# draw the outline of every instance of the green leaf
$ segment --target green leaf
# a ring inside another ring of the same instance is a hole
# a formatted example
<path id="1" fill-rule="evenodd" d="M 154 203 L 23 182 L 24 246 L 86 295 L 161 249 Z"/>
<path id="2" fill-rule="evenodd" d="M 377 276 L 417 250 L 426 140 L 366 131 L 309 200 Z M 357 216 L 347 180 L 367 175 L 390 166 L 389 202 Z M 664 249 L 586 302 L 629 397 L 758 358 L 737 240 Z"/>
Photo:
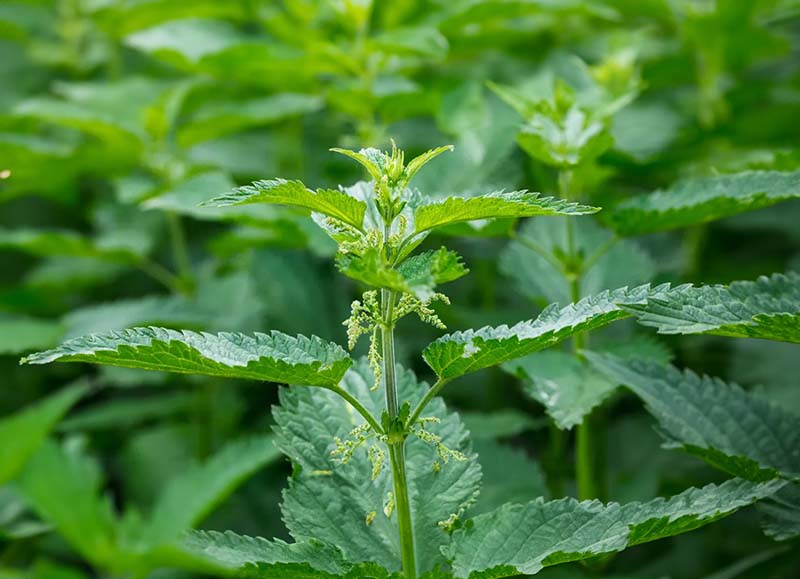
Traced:
<path id="1" fill-rule="evenodd" d="M 72 339 L 57 348 L 25 357 L 21 363 L 43 364 L 55 361 L 86 362 L 125 367 L 256 380 L 292 384 L 305 384 L 313 386 L 330 386 L 338 383 L 352 362 L 345 351 L 338 345 L 317 338 L 293 337 L 277 332 L 248 335 L 232 333 L 209 334 L 150 327 L 108 332 Z"/>
<path id="2" fill-rule="evenodd" d="M 386 495 L 393 487 L 388 462 L 374 481 L 366 449 L 374 440 L 357 450 L 347 464 L 340 464 L 329 455 L 335 447 L 334 437 L 344 438 L 363 420 L 345 401 L 331 392 L 319 389 L 281 389 L 281 406 L 273 410 L 279 447 L 293 462 L 294 474 L 284 495 L 283 518 L 293 537 L 298 541 L 318 539 L 340 547 L 350 562 L 372 561 L 392 571 L 400 569 L 400 550 L 396 514 L 385 516 L 383 506 Z M 470 458 L 463 462 L 453 460 L 441 464 L 438 472 L 433 468 L 438 456 L 433 447 L 412 436 L 406 443 L 406 464 L 419 571 L 424 571 L 444 562 L 439 548 L 447 543 L 450 536 L 436 525 L 475 501 L 479 489 L 480 468 L 470 447 L 467 433 L 456 414 L 447 411 L 442 400 L 437 398 L 426 409 L 425 414 L 439 418 L 441 423 L 426 426 L 430 431 L 440 436 L 447 447 L 464 453 Z M 376 416 L 385 408 L 384 392 L 370 390 L 374 378 L 366 360 L 362 359 L 346 375 L 340 386 L 363 403 Z M 418 382 L 413 373 L 398 368 L 398 397 L 412 405 L 418 402 L 428 389 L 426 384 Z M 369 524 L 366 516 L 374 511 L 375 515 Z"/>
<path id="3" fill-rule="evenodd" d="M 48 440 L 31 460 L 18 483 L 23 495 L 40 517 L 54 525 L 61 536 L 85 558 L 98 566 L 110 566 L 118 556 L 116 541 L 116 520 L 113 513 L 110 497 L 101 496 L 103 481 L 99 465 L 75 445 L 61 445 Z"/>
<path id="4" fill-rule="evenodd" d="M 255 203 L 266 203 L 297 206 L 330 216 L 359 230 L 363 230 L 363 226 L 366 204 L 342 191 L 326 189 L 319 189 L 315 192 L 307 188 L 299 181 L 288 181 L 283 179 L 255 181 L 251 186 L 239 187 L 228 193 L 205 202 L 202 207 L 223 207 Z"/>
<path id="5" fill-rule="evenodd" d="M 594 295 L 606 289 L 643 284 L 653 279 L 656 269 L 653 259 L 632 240 L 615 240 L 611 233 L 598 225 L 592 218 L 574 220 L 570 217 L 550 217 L 543 219 L 531 219 L 523 225 L 515 238 L 500 255 L 500 269 L 512 279 L 520 292 L 533 300 L 545 299 L 546 303 L 567 303 L 573 299 L 567 269 L 568 256 L 574 253 L 579 256 L 582 263 L 591 262 L 579 279 L 579 296 Z"/>
<path id="6" fill-rule="evenodd" d="M 750 171 L 741 173 L 682 181 L 671 188 L 632 198 L 622 203 L 611 211 L 607 217 L 613 228 L 622 235 L 635 235 L 684 227 L 707 222 L 775 204 L 790 199 L 800 197 L 800 172 Z"/>
<path id="7" fill-rule="evenodd" d="M 485 219 L 529 217 L 540 215 L 583 215 L 598 212 L 599 208 L 582 205 L 551 197 L 541 197 L 541 193 L 524 191 L 498 192 L 472 197 L 450 197 L 442 200 L 423 203 L 415 208 L 414 215 L 415 234 L 432 229 L 461 222 Z"/>
<path id="8" fill-rule="evenodd" d="M 507 504 L 495 511 L 476 517 L 472 525 L 456 532 L 448 552 L 456 578 L 506 577 L 518 574 L 535 574 L 547 566 L 586 559 L 602 554 L 618 552 L 635 545 L 690 531 L 717 520 L 777 491 L 785 482 L 779 481 L 757 484 L 739 479 L 732 479 L 722 484 L 690 489 L 669 499 L 659 498 L 643 503 L 635 502 L 622 505 L 615 503 L 604 504 L 596 500 L 579 502 L 571 497 L 549 502 L 539 500 L 523 504 Z"/>
<path id="9" fill-rule="evenodd" d="M 669 447 L 680 448 L 736 476 L 756 481 L 768 480 L 779 476 L 800 481 L 800 417 L 788 412 L 759 396 L 745 392 L 735 384 L 727 384 L 719 379 L 698 375 L 690 371 L 639 360 L 624 361 L 618 357 L 587 352 L 587 356 L 594 366 L 612 380 L 624 384 L 645 401 L 649 412 L 656 417 Z"/>
<path id="10" fill-rule="evenodd" d="M 212 100 L 200 107 L 186 124 L 181 127 L 178 136 L 179 142 L 186 147 L 245 129 L 266 125 L 294 117 L 315 112 L 322 108 L 324 102 L 321 96 L 290 93 L 281 93 L 240 101 Z"/>
<path id="11" fill-rule="evenodd" d="M 187 392 L 165 392 L 145 397 L 141 396 L 106 400 L 80 410 L 74 413 L 59 424 L 58 431 L 63 432 L 70 432 L 101 430 L 118 430 L 129 429 L 144 423 L 174 416 L 180 414 L 186 414 L 196 403 L 196 396 Z"/>
<path id="12" fill-rule="evenodd" d="M 0 355 L 15 354 L 54 346 L 63 335 L 63 326 L 56 321 L 26 317 L 11 317 L 9 318 L 0 318 Z"/>
<path id="13" fill-rule="evenodd" d="M 190 467 L 169 480 L 165 489 L 156 502 L 150 518 L 143 528 L 141 540 L 151 548 L 170 543 L 203 519 L 244 481 L 260 469 L 280 456 L 271 436 L 256 436 L 229 443 L 204 463 Z"/>
<path id="14" fill-rule="evenodd" d="M 758 508 L 762 515 L 762 528 L 766 535 L 777 541 L 784 541 L 800 537 L 800 484 L 789 484 L 767 499 L 758 504 Z"/>
<path id="15" fill-rule="evenodd" d="M 88 390 L 87 385 L 78 384 L 66 388 L 10 416 L 4 417 L 0 422 L 0 438 L 3 442 L 0 446 L 0 485 L 15 477 L 27 461 L 45 440 L 47 434 L 68 411 Z"/>
<path id="16" fill-rule="evenodd" d="M 562 308 L 553 303 L 534 320 L 521 322 L 512 327 L 504 326 L 462 331 L 443 336 L 428 346 L 423 353 L 425 360 L 441 379 L 449 379 L 515 359 L 549 347 L 579 332 L 599 327 L 629 315 L 619 306 L 629 304 L 644 304 L 654 296 L 663 295 L 668 286 L 663 285 L 652 288 L 648 284 L 632 289 L 624 288 L 612 291 L 606 291 Z"/>
<path id="17" fill-rule="evenodd" d="M 652 296 L 645 302 L 637 304 L 625 304 L 625 308 L 633 313 L 643 325 L 654 327 L 663 334 L 710 334 L 731 337 L 746 337 L 800 343 L 800 274 L 791 272 L 785 274 L 774 274 L 770 277 L 762 276 L 754 281 L 735 281 L 728 286 L 714 285 L 696 287 L 682 286 L 671 289 L 662 295 Z"/>
<path id="18" fill-rule="evenodd" d="M 582 422 L 584 417 L 611 396 L 618 386 L 617 381 L 608 378 L 571 353 L 555 350 L 546 350 L 504 364 L 503 368 L 522 380 L 524 392 L 542 404 L 557 426 L 562 429 L 569 429 Z M 660 346 L 642 337 L 637 337 L 635 342 L 625 344 L 625 348 L 616 347 L 624 357 L 656 359 L 667 363 L 668 357 Z"/>
<path id="19" fill-rule="evenodd" d="M 342 273 L 371 287 L 384 288 L 400 292 L 413 294 L 423 300 L 429 298 L 437 285 L 453 281 L 467 274 L 469 270 L 463 264 L 459 255 L 443 247 L 438 250 L 421 253 L 404 261 L 395 269 L 386 263 L 381 253 L 376 248 L 369 248 L 363 255 L 345 254 L 337 258 L 337 266 Z"/>
<path id="20" fill-rule="evenodd" d="M 238 571 L 261 563 L 265 564 L 288 563 L 306 564 L 312 569 L 336 575 L 343 575 L 353 567 L 344 558 L 342 552 L 336 547 L 314 540 L 290 544 L 278 539 L 270 540 L 258 537 L 241 536 L 229 531 L 223 533 L 215 532 L 195 531 L 187 534 L 181 542 L 182 549 L 191 554 L 212 563 L 221 568 L 232 571 Z"/>
<path id="21" fill-rule="evenodd" d="M 508 502 L 521 502 L 543 497 L 547 498 L 549 494 L 546 486 L 544 474 L 538 462 L 529 456 L 524 449 L 484 439 L 476 441 L 474 446 L 482 471 L 482 482 L 479 500 L 471 512 L 476 515 L 491 511 Z"/>
<path id="22" fill-rule="evenodd" d="M 461 418 L 470 433 L 472 440 L 497 439 L 518 435 L 530 430 L 534 430 L 544 425 L 542 420 L 531 417 L 529 413 L 519 410 L 505 409 L 488 413 L 464 411 L 460 411 Z"/>

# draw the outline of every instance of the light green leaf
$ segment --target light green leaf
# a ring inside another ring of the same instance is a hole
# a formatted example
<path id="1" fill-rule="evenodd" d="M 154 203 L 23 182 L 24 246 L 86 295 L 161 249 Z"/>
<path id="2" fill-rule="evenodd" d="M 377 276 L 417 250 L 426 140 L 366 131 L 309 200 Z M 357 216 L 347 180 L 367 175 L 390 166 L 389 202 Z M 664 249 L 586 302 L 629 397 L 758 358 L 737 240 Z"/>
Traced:
<path id="1" fill-rule="evenodd" d="M 133 368 L 176 372 L 315 386 L 329 386 L 338 383 L 352 362 L 347 353 L 338 345 L 317 338 L 293 337 L 277 332 L 248 335 L 232 333 L 209 334 L 150 327 L 109 332 L 72 339 L 57 348 L 25 357 L 21 363 L 43 364 L 55 361 L 86 362 Z"/>
<path id="2" fill-rule="evenodd" d="M 329 454 L 335 448 L 334 437 L 345 439 L 350 431 L 362 422 L 361 417 L 343 400 L 331 392 L 318 389 L 282 389 L 281 405 L 272 412 L 277 424 L 278 445 L 292 460 L 296 471 L 284 495 L 283 518 L 293 537 L 298 541 L 318 539 L 340 547 L 350 562 L 372 561 L 392 571 L 400 569 L 400 548 L 396 516 L 387 517 L 382 509 L 388 491 L 392 490 L 392 477 L 387 463 L 373 482 L 372 467 L 367 457 L 367 449 L 375 440 L 370 440 L 345 464 L 340 464 Z M 447 412 L 443 402 L 437 398 L 426 409 L 425 415 L 438 417 L 442 423 L 428 425 L 428 429 L 441 437 L 447 447 L 465 453 L 470 458 L 464 462 L 453 460 L 441 464 L 438 473 L 433 467 L 438 458 L 433 447 L 412 436 L 405 446 L 409 492 L 413 519 L 419 572 L 444 562 L 439 549 L 449 541 L 449 536 L 437 525 L 475 500 L 479 488 L 480 469 L 468 441 L 468 434 L 455 413 Z M 370 390 L 375 378 L 363 358 L 345 377 L 340 386 L 363 403 L 377 416 L 385 406 L 384 392 Z M 413 373 L 398 368 L 398 396 L 413 406 L 428 391 L 428 386 L 417 381 Z M 377 513 L 369 524 L 366 517 L 373 512 Z"/>
<path id="3" fill-rule="evenodd" d="M 81 383 L 66 388 L 10 416 L 3 417 L 0 421 L 0 455 L 0 485 L 15 477 L 27 461 L 44 441 L 47 434 L 68 411 L 87 391 L 87 387 Z"/>
<path id="4" fill-rule="evenodd" d="M 403 262 L 395 269 L 386 263 L 381 253 L 376 249 L 370 248 L 363 255 L 343 254 L 337 261 L 337 265 L 342 273 L 371 287 L 384 288 L 400 292 L 413 294 L 423 300 L 429 298 L 437 285 L 453 281 L 467 274 L 469 270 L 464 266 L 459 255 L 443 247 L 438 250 L 425 252 L 411 257 Z"/>
<path id="5" fill-rule="evenodd" d="M 707 222 L 775 204 L 790 199 L 800 197 L 800 172 L 749 171 L 742 173 L 695 179 L 681 182 L 670 188 L 635 197 L 620 204 L 608 214 L 608 219 L 615 230 L 622 235 L 635 235 L 684 227 Z"/>
<path id="6" fill-rule="evenodd" d="M 362 231 L 366 204 L 342 191 L 326 189 L 319 189 L 315 192 L 307 188 L 299 181 L 289 181 L 282 179 L 255 181 L 251 186 L 239 187 L 228 193 L 212 199 L 201 205 L 205 207 L 223 207 L 255 203 L 266 203 L 297 206 L 330 216 Z"/>
<path id="7" fill-rule="evenodd" d="M 278 539 L 270 540 L 258 537 L 241 536 L 229 531 L 224 533 L 197 531 L 187 534 L 181 543 L 182 549 L 192 555 L 199 557 L 224 569 L 232 571 L 244 570 L 260 563 L 267 564 L 306 564 L 312 569 L 336 575 L 343 575 L 353 567 L 344 558 L 342 552 L 336 547 L 315 540 L 290 544 Z"/>
<path id="8" fill-rule="evenodd" d="M 280 456 L 271 436 L 258 436 L 231 442 L 205 462 L 182 471 L 169 481 L 164 491 L 158 498 L 148 521 L 142 530 L 141 540 L 145 547 L 157 547 L 171 542 L 199 522 L 243 482 L 257 471 Z"/>
<path id="9" fill-rule="evenodd" d="M 475 517 L 471 526 L 456 532 L 448 552 L 456 578 L 498 578 L 521 574 L 535 574 L 547 566 L 586 559 L 602 554 L 618 552 L 635 545 L 690 531 L 717 520 L 777 491 L 785 482 L 777 481 L 759 484 L 733 478 L 723 484 L 689 489 L 669 499 L 659 498 L 643 503 L 635 502 L 622 505 L 615 503 L 604 504 L 598 501 L 579 502 L 571 498 L 548 502 L 539 500 L 523 504 L 508 504 L 493 512 Z"/>
<path id="10" fill-rule="evenodd" d="M 529 217 L 540 215 L 583 215 L 598 212 L 599 208 L 582 205 L 551 197 L 542 197 L 540 193 L 524 191 L 498 192 L 472 197 L 450 197 L 442 200 L 426 202 L 416 207 L 414 214 L 415 233 L 419 233 L 432 229 L 461 222 L 485 219 Z"/>
<path id="11" fill-rule="evenodd" d="M 8 318 L 0 318 L 0 355 L 13 354 L 18 354 L 29 351 L 51 347 L 58 343 L 63 335 L 63 328 L 60 323 L 56 321 L 26 317 L 10 317 Z"/>
<path id="12" fill-rule="evenodd" d="M 546 303 L 567 303 L 573 300 L 565 260 L 572 253 L 578 254 L 583 262 L 592 261 L 579 278 L 579 296 L 598 294 L 605 289 L 643 284 L 653 279 L 656 269 L 653 259 L 632 240 L 615 240 L 612 234 L 599 226 L 593 218 L 579 219 L 559 216 L 530 220 L 523 225 L 515 238 L 500 255 L 500 269 L 513 280 L 521 293 L 534 300 L 545 299 Z M 572 228 L 572 243 L 568 239 L 568 228 Z"/>
<path id="13" fill-rule="evenodd" d="M 229 101 L 213 100 L 201 106 L 186 124 L 181 127 L 178 136 L 179 142 L 186 147 L 245 129 L 267 125 L 286 119 L 316 112 L 322 108 L 324 102 L 321 96 L 290 93 L 279 93 L 267 96 L 254 98 L 243 101 Z"/>
<path id="14" fill-rule="evenodd" d="M 579 332 L 599 327 L 630 315 L 619 307 L 624 304 L 644 304 L 654 296 L 663 295 L 667 289 L 666 285 L 653 287 L 645 285 L 637 288 L 606 291 L 562 308 L 555 303 L 545 309 L 537 319 L 521 322 L 512 327 L 504 326 L 462 331 L 443 336 L 428 346 L 423 353 L 425 360 L 440 378 L 449 379 L 518 358 L 549 347 Z"/>
<path id="15" fill-rule="evenodd" d="M 734 475 L 754 481 L 768 480 L 779 476 L 800 481 L 800 417 L 788 412 L 760 397 L 746 392 L 734 384 L 727 384 L 718 379 L 698 375 L 688 370 L 682 372 L 673 366 L 664 366 L 639 360 L 623 360 L 618 357 L 587 352 L 587 356 L 594 366 L 615 382 L 624 384 L 645 401 L 647 408 L 657 419 L 669 447 L 682 449 Z"/>
<path id="16" fill-rule="evenodd" d="M 23 495 L 40 517 L 53 524 L 64 539 L 89 561 L 101 566 L 110 566 L 118 556 L 116 541 L 116 522 L 109 497 L 102 496 L 103 479 L 99 465 L 75 445 L 60 445 L 49 440 L 31 460 L 19 481 L 19 486 Z"/>
<path id="17" fill-rule="evenodd" d="M 176 66 L 189 67 L 198 63 L 203 57 L 217 53 L 243 42 L 246 38 L 233 24 L 219 20 L 192 18 L 185 18 L 171 21 L 131 34 L 125 40 L 126 44 L 144 52 L 150 53 Z"/>
<path id="18" fill-rule="evenodd" d="M 735 281 L 728 286 L 714 285 L 696 287 L 682 286 L 671 289 L 662 295 L 652 296 L 645 302 L 637 304 L 624 304 L 625 309 L 632 312 L 643 325 L 654 327 L 663 334 L 709 334 L 733 337 L 746 337 L 800 343 L 800 274 L 791 272 L 785 274 L 774 274 L 770 277 L 762 276 L 754 281 Z"/>

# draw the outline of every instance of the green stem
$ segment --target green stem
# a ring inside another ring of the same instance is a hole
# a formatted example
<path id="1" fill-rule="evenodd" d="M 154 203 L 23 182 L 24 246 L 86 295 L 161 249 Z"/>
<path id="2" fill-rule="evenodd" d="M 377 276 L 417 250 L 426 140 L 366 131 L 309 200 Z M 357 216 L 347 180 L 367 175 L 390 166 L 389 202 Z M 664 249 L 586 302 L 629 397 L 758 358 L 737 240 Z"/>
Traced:
<path id="1" fill-rule="evenodd" d="M 440 378 L 428 391 L 421 400 L 410 416 L 406 425 L 406 431 L 414 425 L 420 416 L 424 409 L 430 402 L 448 382 L 447 380 Z"/>
<path id="2" fill-rule="evenodd" d="M 182 285 L 187 286 L 183 289 L 190 294 L 194 284 L 192 269 L 182 223 L 180 217 L 173 212 L 168 212 L 168 217 L 173 256 L 175 263 Z"/>
<path id="3" fill-rule="evenodd" d="M 326 386 L 325 388 L 335 393 L 347 401 L 357 412 L 363 416 L 368 424 L 374 429 L 377 434 L 384 434 L 383 429 L 373 415 L 368 411 L 364 405 L 360 403 L 357 399 L 348 392 L 338 386 Z"/>
<path id="4" fill-rule="evenodd" d="M 399 530 L 403 573 L 405 579 L 416 579 L 417 575 L 414 537 L 408 489 L 404 451 L 406 436 L 404 427 L 402 436 L 395 440 L 389 432 L 388 444 L 393 480 L 393 487 Z M 396 375 L 394 339 L 394 311 L 395 293 L 389 290 L 381 290 L 381 305 L 384 318 L 381 330 L 382 338 L 382 377 L 385 390 L 387 412 L 391 418 L 396 418 L 399 410 Z"/>

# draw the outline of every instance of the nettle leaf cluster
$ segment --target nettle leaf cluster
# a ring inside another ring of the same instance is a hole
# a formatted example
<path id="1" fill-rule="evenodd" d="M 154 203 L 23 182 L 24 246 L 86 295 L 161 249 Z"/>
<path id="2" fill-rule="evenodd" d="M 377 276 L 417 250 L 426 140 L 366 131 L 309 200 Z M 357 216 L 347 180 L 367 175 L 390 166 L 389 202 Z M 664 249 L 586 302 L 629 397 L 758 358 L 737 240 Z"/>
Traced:
<path id="1" fill-rule="evenodd" d="M 148 517 L 138 513 L 117 517 L 100 493 L 99 481 L 74 491 L 92 534 L 81 530 L 48 490 L 49 474 L 95 468 L 79 449 L 49 443 L 21 477 L 20 488 L 38 514 L 53 522 L 80 553 L 104 568 L 144 571 L 168 564 L 222 575 L 255 577 L 496 578 L 536 573 L 547 566 L 605 556 L 639 544 L 690 531 L 764 499 L 766 533 L 780 539 L 795 536 L 800 459 L 798 417 L 734 385 L 670 367 L 664 349 L 648 338 L 622 349 L 588 342 L 587 333 L 628 317 L 663 334 L 709 334 L 800 343 L 800 274 L 788 273 L 725 285 L 627 285 L 632 272 L 614 271 L 614 259 L 641 266 L 635 274 L 649 279 L 646 257 L 623 236 L 696 224 L 797 196 L 796 173 L 755 172 L 688 182 L 669 195 L 658 192 L 622 203 L 604 218 L 613 232 L 588 219 L 600 209 L 574 201 L 573 176 L 596 158 L 592 126 L 576 120 L 583 106 L 556 85 L 555 102 L 514 107 L 529 116 L 520 138 L 524 149 L 557 169 L 564 199 L 521 190 L 439 198 L 415 189 L 413 178 L 430 161 L 452 148 L 441 146 L 407 162 L 401 149 L 334 150 L 362 164 L 370 179 L 339 189 L 311 189 L 300 182 L 274 178 L 234 189 L 201 204 L 209 209 L 257 204 L 289 205 L 310 211 L 315 223 L 337 244 L 338 271 L 366 288 L 344 324 L 350 351 L 363 338 L 368 341 L 367 357 L 354 360 L 343 347 L 319 338 L 272 333 L 210 333 L 147 327 L 76 337 L 55 348 L 25 357 L 23 363 L 80 362 L 284 384 L 274 414 L 274 442 L 294 468 L 280 508 L 294 543 L 215 532 L 183 532 L 250 471 L 270 458 L 268 440 L 245 441 L 171 483 Z M 540 499 L 481 508 L 481 466 L 465 422 L 438 397 L 444 386 L 468 374 L 497 365 L 522 378 L 527 392 L 544 404 L 559 430 L 578 426 L 576 470 L 579 498 Z M 462 330 L 442 335 L 421 353 L 436 379 L 430 386 L 396 362 L 395 327 L 410 315 L 445 331 L 437 309 L 451 302 L 440 287 L 469 273 L 460 256 L 449 248 L 418 250 L 432 231 L 466 221 L 535 217 L 545 230 L 522 228 L 500 260 L 532 294 L 545 296 L 551 304 L 535 318 L 512 325 Z M 732 475 L 726 482 L 688 489 L 672 497 L 620 504 L 606 501 L 593 475 L 589 416 L 622 383 L 641 398 L 658 421 L 669 447 L 679 448 Z M 33 428 L 39 440 L 83 391 L 76 387 L 28 412 L 45 416 L 32 427 L 29 413 L 12 418 L 3 428 Z M 628 74 L 613 97 L 595 100 L 595 119 L 625 105 L 636 75 Z M 32 453 L 31 442 L 13 451 L 12 469 Z M 517 96 L 504 88 L 503 99 L 514 103 Z M 563 156 L 540 156 L 538 146 Z M 553 132 L 562 127 L 574 143 Z M 611 72 L 603 69 L 595 77 L 607 80 Z M 619 279 L 621 288 L 604 289 Z M 569 341 L 571 351 L 555 347 Z M 603 278 L 592 277 L 599 264 Z"/>

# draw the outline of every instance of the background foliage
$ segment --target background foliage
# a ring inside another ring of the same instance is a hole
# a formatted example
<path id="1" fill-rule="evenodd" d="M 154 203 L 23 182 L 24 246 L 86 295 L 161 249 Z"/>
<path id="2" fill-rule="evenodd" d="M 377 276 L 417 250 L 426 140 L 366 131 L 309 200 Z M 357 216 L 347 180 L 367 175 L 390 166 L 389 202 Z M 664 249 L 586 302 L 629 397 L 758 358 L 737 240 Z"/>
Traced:
<path id="1" fill-rule="evenodd" d="M 577 220 L 576 245 L 586 258 L 613 238 L 610 229 L 638 237 L 619 242 L 587 269 L 576 297 L 550 256 L 564 254 L 565 220 L 553 217 L 452 226 L 462 237 L 450 240 L 473 272 L 448 287 L 453 307 L 438 309 L 450 330 L 530 319 L 548 304 L 647 282 L 725 283 L 800 268 L 800 202 L 798 196 L 800 93 L 800 5 L 794 0 L 562 0 L 400 0 L 372 5 L 368 0 L 197 1 L 133 0 L 17 0 L 0 3 L 0 370 L 4 377 L 0 413 L 38 412 L 24 438 L 31 457 L 52 425 L 65 416 L 14 485 L 0 486 L 0 577 L 89 577 L 135 570 L 135 561 L 190 526 L 289 538 L 278 507 L 290 468 L 269 443 L 278 389 L 254 383 L 75 365 L 19 368 L 19 356 L 78 335 L 152 324 L 209 331 L 272 329 L 345 343 L 342 321 L 360 288 L 334 272 L 335 245 L 300 212 L 280 207 L 197 208 L 199 202 L 255 180 L 280 176 L 331 188 L 363 177 L 357 166 L 327 148 L 398 145 L 415 154 L 449 142 L 457 147 L 414 178 L 422 192 L 465 195 L 523 188 L 563 196 L 618 211 Z M 605 499 L 628 503 L 724 480 L 720 473 L 687 455 L 665 451 L 639 398 L 616 388 L 615 375 L 585 367 L 561 350 L 546 350 L 497 369 L 469 375 L 445 395 L 469 427 L 484 475 L 480 512 L 511 501 L 576 494 L 572 458 L 575 425 L 602 402 L 605 437 L 594 446 L 606 465 L 599 484 Z M 568 565 L 541 572 L 548 577 L 791 577 L 799 563 L 796 543 L 775 543 L 761 533 L 758 511 L 750 509 L 691 534 L 626 551 L 603 569 Z M 737 383 L 795 413 L 800 412 L 796 344 L 708 337 L 658 336 L 625 322 L 592 336 L 592 348 L 623 356 L 634 345 L 638 354 Z M 398 327 L 398 359 L 426 380 L 432 376 L 416 355 L 441 332 L 408 320 Z M 636 195 L 661 189 L 664 204 L 697 204 L 690 216 L 654 209 Z M 645 381 L 630 386 L 652 406 L 662 394 Z M 18 476 L 24 464 L 2 460 L 0 484 Z M 726 204 L 705 205 L 703 195 L 722 191 Z M 680 426 L 659 423 L 671 439 L 683 441 Z M 558 182 L 558 167 L 576 167 L 568 184 Z M 780 172 L 764 181 L 741 173 L 751 170 Z M 193 577 L 189 572 L 160 570 L 151 577 Z M 213 480 L 215 471 L 227 473 L 217 486 L 191 482 Z M 562 384 L 559 400 L 547 395 L 551 383 Z M 0 456 L 20 440 L 0 439 Z M 443 241 L 432 235 L 424 245 L 435 250 Z M 30 501 L 46 506 L 46 514 L 31 512 Z"/>

